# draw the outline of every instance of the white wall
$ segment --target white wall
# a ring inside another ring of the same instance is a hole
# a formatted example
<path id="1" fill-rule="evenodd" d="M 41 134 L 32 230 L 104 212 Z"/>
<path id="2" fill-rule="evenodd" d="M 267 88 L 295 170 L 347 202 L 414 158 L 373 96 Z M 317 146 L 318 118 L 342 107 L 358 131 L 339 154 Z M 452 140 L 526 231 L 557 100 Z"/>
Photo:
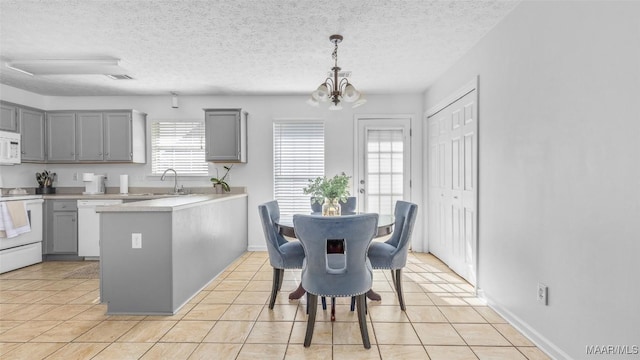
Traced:
<path id="1" fill-rule="evenodd" d="M 640 345 L 640 169 L 640 119 L 637 109 L 640 95 L 640 2 L 535 2 L 525 1 L 425 93 L 426 110 L 479 74 L 479 285 L 492 304 L 558 358 L 614 358 L 610 355 L 586 355 L 585 345 Z M 539 281 L 549 286 L 549 307 L 536 303 L 536 288 Z M 637 356 L 614 356 L 618 360 Z"/>
<path id="2" fill-rule="evenodd" d="M 179 96 L 179 109 L 171 108 L 171 96 L 91 97 L 45 97 L 25 92 L 2 84 L 2 99 L 47 110 L 118 109 L 134 109 L 148 114 L 148 122 L 158 119 L 204 119 L 203 108 L 243 108 L 249 112 L 248 125 L 248 163 L 234 165 L 230 175 L 230 186 L 246 186 L 249 197 L 249 249 L 266 249 L 256 206 L 273 198 L 272 124 L 274 119 L 324 119 L 326 143 L 325 162 L 326 174 L 330 176 L 343 171 L 352 176 L 354 169 L 353 158 L 354 114 L 408 114 L 413 116 L 415 125 L 413 133 L 419 135 L 413 143 L 413 168 L 414 183 L 421 183 L 421 127 L 422 99 L 420 94 L 398 95 L 367 95 L 368 103 L 354 110 L 347 107 L 341 111 L 329 111 L 326 107 L 314 108 L 306 104 L 307 96 Z M 130 187 L 147 186 L 173 187 L 173 182 L 160 182 L 158 177 L 149 177 L 150 168 L 149 164 L 92 164 L 88 165 L 64 164 L 25 164 L 9 167 L 0 167 L 5 188 L 37 186 L 34 173 L 46 168 L 59 174 L 56 186 L 83 186 L 82 181 L 73 181 L 73 175 L 77 172 L 87 172 L 106 173 L 110 179 L 106 186 L 118 186 L 119 174 L 126 173 L 130 175 L 129 183 Z M 209 178 L 187 179 L 181 176 L 178 181 L 186 187 L 201 186 L 210 186 Z M 420 186 L 415 186 L 411 197 L 417 202 L 422 196 Z M 210 175 L 215 174 L 215 165 L 209 165 Z M 420 234 L 421 228 L 417 224 L 415 233 Z"/>

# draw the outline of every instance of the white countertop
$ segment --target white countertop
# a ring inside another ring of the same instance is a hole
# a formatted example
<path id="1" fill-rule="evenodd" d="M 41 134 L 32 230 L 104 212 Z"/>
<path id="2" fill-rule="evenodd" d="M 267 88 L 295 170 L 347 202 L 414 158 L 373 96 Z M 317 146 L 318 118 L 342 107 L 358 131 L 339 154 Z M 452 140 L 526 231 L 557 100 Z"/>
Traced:
<path id="1" fill-rule="evenodd" d="M 168 212 L 191 207 L 203 205 L 208 202 L 224 201 L 247 196 L 247 194 L 193 194 L 189 195 L 175 196 L 136 202 L 122 204 L 96 207 L 96 212 Z"/>
<path id="2" fill-rule="evenodd" d="M 3 195 L 1 196 L 0 197 L 0 201 L 6 201 L 23 200 L 42 199 L 42 195 Z"/>

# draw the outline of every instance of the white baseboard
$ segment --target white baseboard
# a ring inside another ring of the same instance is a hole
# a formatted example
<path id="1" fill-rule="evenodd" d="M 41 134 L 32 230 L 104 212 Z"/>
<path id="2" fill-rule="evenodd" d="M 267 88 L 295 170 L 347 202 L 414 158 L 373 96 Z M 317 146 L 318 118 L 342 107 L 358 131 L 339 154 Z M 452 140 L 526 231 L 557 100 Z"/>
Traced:
<path id="1" fill-rule="evenodd" d="M 253 245 L 254 246 L 248 246 L 247 251 L 253 252 L 254 251 L 267 251 L 266 245 L 261 246 L 257 246 Z"/>
<path id="2" fill-rule="evenodd" d="M 570 356 L 548 339 L 524 321 L 486 294 L 483 290 L 479 289 L 478 292 L 478 297 L 485 299 L 487 303 L 487 305 L 500 315 L 511 325 L 527 337 L 531 341 L 542 351 L 546 353 L 550 358 L 557 360 L 573 360 Z"/>

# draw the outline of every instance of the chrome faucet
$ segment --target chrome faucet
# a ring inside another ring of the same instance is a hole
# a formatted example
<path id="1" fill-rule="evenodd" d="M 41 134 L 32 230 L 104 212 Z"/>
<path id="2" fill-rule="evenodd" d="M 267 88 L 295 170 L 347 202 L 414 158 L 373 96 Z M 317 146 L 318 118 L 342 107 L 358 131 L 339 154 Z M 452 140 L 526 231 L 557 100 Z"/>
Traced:
<path id="1" fill-rule="evenodd" d="M 167 168 L 163 173 L 160 180 L 163 181 L 165 180 L 166 173 L 169 171 L 173 171 L 174 173 L 174 185 L 173 194 L 178 194 L 178 176 L 176 171 L 172 168 Z"/>

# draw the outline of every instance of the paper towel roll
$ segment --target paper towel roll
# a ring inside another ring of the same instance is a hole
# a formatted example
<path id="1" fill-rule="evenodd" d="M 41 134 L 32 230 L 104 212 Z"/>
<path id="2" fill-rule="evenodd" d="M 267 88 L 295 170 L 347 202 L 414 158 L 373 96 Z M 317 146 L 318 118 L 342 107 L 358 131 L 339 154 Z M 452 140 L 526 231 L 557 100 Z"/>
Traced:
<path id="1" fill-rule="evenodd" d="M 94 173 L 83 173 L 82 176 L 82 180 L 85 181 L 93 181 L 94 179 Z"/>
<path id="2" fill-rule="evenodd" d="M 126 175 L 120 175 L 120 193 L 123 194 L 128 194 L 128 175 L 124 174 Z"/>

